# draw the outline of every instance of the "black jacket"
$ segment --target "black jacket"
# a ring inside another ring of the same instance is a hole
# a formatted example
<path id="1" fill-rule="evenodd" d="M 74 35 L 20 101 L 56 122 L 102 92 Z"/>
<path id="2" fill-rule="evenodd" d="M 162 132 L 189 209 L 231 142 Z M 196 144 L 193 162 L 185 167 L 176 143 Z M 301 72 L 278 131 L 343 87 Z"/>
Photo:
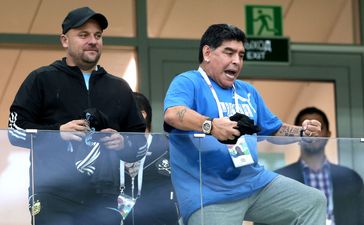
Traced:
<path id="1" fill-rule="evenodd" d="M 118 194 L 119 186 L 119 160 L 134 161 L 143 157 L 145 141 L 144 135 L 145 123 L 135 103 L 132 91 L 126 81 L 122 79 L 109 74 L 101 67 L 92 72 L 89 83 L 89 90 L 87 90 L 82 73 L 78 67 L 68 67 L 64 58 L 30 73 L 21 86 L 10 108 L 9 127 L 9 137 L 11 142 L 16 145 L 30 148 L 30 137 L 32 137 L 33 162 L 36 191 L 52 192 L 62 196 L 81 199 L 80 193 L 95 192 Z M 85 110 L 90 108 L 95 108 L 103 112 L 107 116 L 109 128 L 122 132 L 144 132 L 140 134 L 131 134 L 125 136 L 126 149 L 119 151 L 106 150 L 102 145 L 100 149 L 100 154 L 94 166 L 96 166 L 95 174 L 91 176 L 78 172 L 74 164 L 88 153 L 89 149 L 85 149 L 85 143 L 66 142 L 61 139 L 58 132 L 46 132 L 42 130 L 59 130 L 60 125 L 76 119 L 81 119 Z M 34 137 L 24 133 L 26 129 L 36 129 L 40 130 Z"/>
<path id="2" fill-rule="evenodd" d="M 354 171 L 348 168 L 330 163 L 329 163 L 333 187 L 333 195 L 334 213 L 335 221 L 336 225 L 364 225 L 364 200 L 363 181 L 361 177 Z M 277 170 L 275 171 L 282 175 L 289 177 L 302 183 L 304 183 L 304 180 L 301 162 L 297 162 Z"/>
<path id="3" fill-rule="evenodd" d="M 97 71 L 93 71 L 89 82 L 90 86 L 88 91 L 85 84 L 83 76 L 78 67 L 74 67 L 66 66 L 65 58 L 61 61 L 59 60 L 48 66 L 40 68 L 30 73 L 21 86 L 10 109 L 11 114 L 16 112 L 17 116 L 15 124 L 19 127 L 25 129 L 58 130 L 60 125 L 75 119 L 80 119 L 82 112 L 88 108 L 96 108 L 100 110 L 108 116 L 110 127 L 120 132 L 144 132 L 145 124 L 135 104 L 132 91 L 126 81 L 122 79 L 109 74 L 100 66 Z M 13 127 L 10 120 L 9 126 Z"/>

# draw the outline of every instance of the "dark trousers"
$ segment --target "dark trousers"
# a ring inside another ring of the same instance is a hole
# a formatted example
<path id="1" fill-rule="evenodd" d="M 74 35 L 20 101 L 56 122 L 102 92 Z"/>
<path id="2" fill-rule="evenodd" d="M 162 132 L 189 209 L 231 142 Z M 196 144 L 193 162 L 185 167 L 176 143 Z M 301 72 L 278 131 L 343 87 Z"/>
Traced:
<path id="1" fill-rule="evenodd" d="M 45 193 L 37 193 L 34 198 L 35 205 L 40 209 L 38 213 L 32 216 L 32 224 L 35 225 L 120 225 L 121 219 L 121 215 L 116 211 L 105 207 L 117 208 L 117 198 L 113 195 L 91 195 L 83 201 L 75 201 L 71 199 L 67 199 L 53 194 Z"/>

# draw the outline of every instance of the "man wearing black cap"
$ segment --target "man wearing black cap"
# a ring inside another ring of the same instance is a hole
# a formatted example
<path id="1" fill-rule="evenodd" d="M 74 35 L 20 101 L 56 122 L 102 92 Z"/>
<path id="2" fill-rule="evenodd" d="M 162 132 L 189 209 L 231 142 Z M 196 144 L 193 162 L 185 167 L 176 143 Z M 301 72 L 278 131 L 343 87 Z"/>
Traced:
<path id="1" fill-rule="evenodd" d="M 110 74 L 97 64 L 102 52 L 102 38 L 103 30 L 107 28 L 108 22 L 104 15 L 95 12 L 87 7 L 71 10 L 62 23 L 62 33 L 59 38 L 66 51 L 65 57 L 51 64 L 32 71 L 20 87 L 10 108 L 9 127 L 9 139 L 14 144 L 26 147 L 32 146 L 32 158 L 30 197 L 30 206 L 33 224 L 82 225 L 109 225 L 120 224 L 121 216 L 117 210 L 118 205 L 117 201 L 121 186 L 119 165 L 121 160 L 128 161 L 139 160 L 144 156 L 146 148 L 144 135 L 139 135 L 143 141 L 134 141 L 133 137 L 119 134 L 118 132 L 145 132 L 145 123 L 136 105 L 132 91 L 126 81 Z M 26 133 L 26 129 L 38 129 L 36 137 Z M 61 130 L 60 136 L 58 132 L 42 132 L 42 130 Z M 101 131 L 101 136 L 93 131 Z"/>

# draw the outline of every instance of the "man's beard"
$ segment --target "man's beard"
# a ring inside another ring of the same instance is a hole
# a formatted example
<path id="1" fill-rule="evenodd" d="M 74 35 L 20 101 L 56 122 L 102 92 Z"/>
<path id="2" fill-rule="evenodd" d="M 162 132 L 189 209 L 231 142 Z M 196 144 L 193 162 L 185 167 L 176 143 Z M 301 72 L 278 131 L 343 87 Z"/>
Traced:
<path id="1" fill-rule="evenodd" d="M 306 142 L 302 142 L 301 145 L 302 150 L 306 152 L 308 154 L 318 154 L 324 151 L 325 147 L 327 143 L 327 140 L 325 139 L 321 139 L 323 140 L 316 140 L 310 143 L 311 142 L 304 143 Z"/>
<path id="2" fill-rule="evenodd" d="M 318 154 L 324 151 L 324 149 L 323 148 L 315 147 L 304 147 L 303 150 L 306 154 L 313 155 Z"/>
<path id="3" fill-rule="evenodd" d="M 92 68 L 97 65 L 98 62 L 101 55 L 100 53 L 96 53 L 98 54 L 94 56 L 89 56 L 83 53 L 80 58 L 80 63 L 79 67 L 83 70 L 88 70 Z"/>

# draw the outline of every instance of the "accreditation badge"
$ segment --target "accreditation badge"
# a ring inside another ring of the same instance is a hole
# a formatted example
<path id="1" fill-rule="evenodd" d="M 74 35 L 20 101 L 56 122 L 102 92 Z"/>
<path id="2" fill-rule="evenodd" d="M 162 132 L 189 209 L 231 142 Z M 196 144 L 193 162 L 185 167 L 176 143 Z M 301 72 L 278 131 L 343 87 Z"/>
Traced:
<path id="1" fill-rule="evenodd" d="M 121 225 L 123 225 L 123 219 L 124 221 L 133 208 L 137 200 L 121 192 L 118 197 L 117 200 L 117 204 L 118 202 L 117 208 L 107 207 L 106 208 L 117 212 L 122 216 Z"/>
<path id="2" fill-rule="evenodd" d="M 255 163 L 254 162 L 244 136 L 241 136 L 235 145 L 227 145 L 229 153 L 232 159 L 233 163 L 236 168 L 248 165 Z"/>
<path id="3" fill-rule="evenodd" d="M 122 193 L 120 193 L 120 194 L 118 197 L 118 210 L 119 212 L 122 216 L 124 220 L 125 220 L 127 216 L 133 208 L 137 200 L 129 196 Z"/>
<path id="4" fill-rule="evenodd" d="M 34 216 L 38 214 L 39 212 L 40 214 L 41 208 L 41 204 L 39 200 L 37 200 L 37 201 L 33 203 L 34 204 L 30 206 L 31 211 L 31 215 Z"/>

